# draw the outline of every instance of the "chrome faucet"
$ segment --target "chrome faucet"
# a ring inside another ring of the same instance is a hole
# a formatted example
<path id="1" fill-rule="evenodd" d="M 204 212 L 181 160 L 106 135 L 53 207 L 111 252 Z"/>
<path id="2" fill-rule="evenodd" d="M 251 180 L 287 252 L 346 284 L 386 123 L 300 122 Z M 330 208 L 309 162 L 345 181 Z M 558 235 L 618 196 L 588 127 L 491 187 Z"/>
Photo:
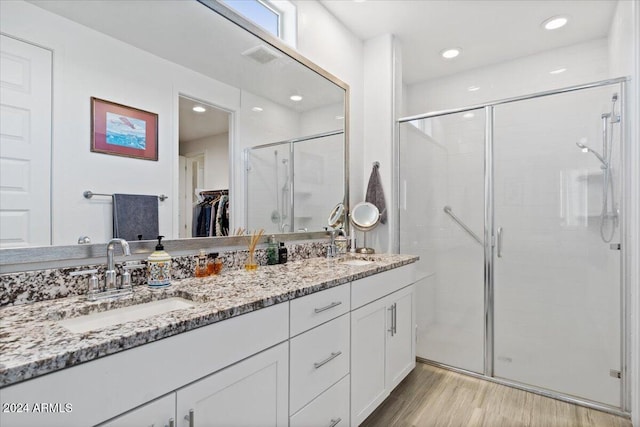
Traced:
<path id="1" fill-rule="evenodd" d="M 110 240 L 107 246 L 107 269 L 105 273 L 105 292 L 116 288 L 116 273 L 114 260 L 114 256 L 115 244 L 119 243 L 125 256 L 130 256 L 130 250 L 128 242 L 124 239 L 116 238 Z"/>

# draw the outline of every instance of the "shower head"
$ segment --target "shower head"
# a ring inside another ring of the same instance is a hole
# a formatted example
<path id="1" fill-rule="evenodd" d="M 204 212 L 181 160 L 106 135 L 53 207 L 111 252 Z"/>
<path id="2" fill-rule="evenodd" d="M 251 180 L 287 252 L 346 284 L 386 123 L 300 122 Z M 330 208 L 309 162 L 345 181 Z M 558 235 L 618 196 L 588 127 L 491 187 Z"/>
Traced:
<path id="1" fill-rule="evenodd" d="M 576 145 L 584 152 L 590 152 L 595 156 L 596 156 L 598 160 L 602 163 L 604 168 L 607 168 L 608 166 L 607 162 L 605 160 L 599 153 L 587 146 L 581 142 L 576 142 Z"/>

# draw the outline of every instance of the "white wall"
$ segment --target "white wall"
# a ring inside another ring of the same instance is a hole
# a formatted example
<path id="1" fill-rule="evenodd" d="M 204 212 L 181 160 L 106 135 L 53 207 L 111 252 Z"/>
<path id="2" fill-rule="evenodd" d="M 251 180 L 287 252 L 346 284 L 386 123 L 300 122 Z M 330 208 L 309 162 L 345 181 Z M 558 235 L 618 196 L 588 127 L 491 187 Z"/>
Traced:
<path id="1" fill-rule="evenodd" d="M 608 43 L 606 38 L 579 44 L 517 59 L 407 86 L 406 116 L 410 116 L 433 111 L 475 105 L 497 100 L 606 79 L 609 75 L 608 70 L 609 66 Z M 561 66 L 568 70 L 559 74 L 552 74 L 548 72 L 559 68 Z M 481 87 L 476 91 L 467 91 L 472 86 Z"/>
<path id="2" fill-rule="evenodd" d="M 102 193 L 164 194 L 169 196 L 168 200 L 160 203 L 159 213 L 160 233 L 172 237 L 178 212 L 177 183 L 178 152 L 177 135 L 177 90 L 211 100 L 228 109 L 238 109 L 240 92 L 236 89 L 149 54 L 27 3 L 2 1 L 1 22 L 3 33 L 46 47 L 53 50 L 53 166 L 52 177 L 53 217 L 53 245 L 76 244 L 79 235 L 89 235 L 94 242 L 107 241 L 111 236 L 111 200 L 107 198 L 84 199 L 82 193 L 86 190 Z M 158 114 L 158 161 L 147 161 L 90 152 L 90 100 L 92 96 L 153 112 Z"/>
<path id="3" fill-rule="evenodd" d="M 387 34 L 365 41 L 365 70 L 364 75 L 365 95 L 364 99 L 365 109 L 365 122 L 364 139 L 366 143 L 364 150 L 364 168 L 362 178 L 364 182 L 364 193 L 359 201 L 364 201 L 367 187 L 373 167 L 373 162 L 380 162 L 379 173 L 385 197 L 388 219 L 392 218 L 393 214 L 392 198 L 393 148 L 395 109 L 394 60 L 395 39 L 392 35 Z M 393 228 L 388 220 L 386 224 L 380 223 L 375 230 L 367 233 L 367 246 L 375 248 L 378 252 L 390 252 L 390 239 Z M 364 244 L 360 240 L 359 247 Z"/>
<path id="4" fill-rule="evenodd" d="M 362 175 L 365 168 L 363 158 L 365 149 L 364 130 L 364 87 L 363 83 L 364 63 L 364 53 L 363 42 L 356 37 L 317 1 L 302 1 L 295 1 L 298 12 L 298 40 L 297 49 L 301 54 L 331 73 L 349 85 L 350 90 L 349 109 L 349 154 L 350 202 L 351 206 L 364 199 L 365 186 Z"/>
<path id="5" fill-rule="evenodd" d="M 180 142 L 180 155 L 185 156 L 192 156 L 198 154 L 205 154 L 204 189 L 229 189 L 229 134 L 226 132 L 222 134 L 213 135 L 189 141 Z"/>

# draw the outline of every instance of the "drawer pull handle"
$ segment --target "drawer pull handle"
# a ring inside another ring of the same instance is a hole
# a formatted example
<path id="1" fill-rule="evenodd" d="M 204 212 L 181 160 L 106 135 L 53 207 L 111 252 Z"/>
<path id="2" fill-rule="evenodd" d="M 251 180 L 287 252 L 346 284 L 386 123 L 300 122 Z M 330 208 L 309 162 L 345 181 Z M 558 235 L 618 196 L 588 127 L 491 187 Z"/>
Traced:
<path id="1" fill-rule="evenodd" d="M 191 409 L 189 410 L 189 414 L 184 416 L 184 419 L 188 421 L 189 423 L 189 427 L 193 427 L 195 426 L 194 411 L 195 410 Z"/>
<path id="2" fill-rule="evenodd" d="M 314 368 L 317 369 L 321 367 L 329 362 L 342 354 L 341 350 L 337 352 L 332 352 L 331 355 L 324 360 L 323 361 L 314 363 Z"/>
<path id="3" fill-rule="evenodd" d="M 314 311 L 317 314 L 335 307 L 340 305 L 343 303 L 340 301 L 336 301 L 338 302 L 333 302 L 326 306 L 321 308 L 315 308 Z"/>
<path id="4" fill-rule="evenodd" d="M 337 418 L 335 419 L 331 419 L 329 427 L 335 427 L 337 425 L 342 421 L 341 418 Z"/>

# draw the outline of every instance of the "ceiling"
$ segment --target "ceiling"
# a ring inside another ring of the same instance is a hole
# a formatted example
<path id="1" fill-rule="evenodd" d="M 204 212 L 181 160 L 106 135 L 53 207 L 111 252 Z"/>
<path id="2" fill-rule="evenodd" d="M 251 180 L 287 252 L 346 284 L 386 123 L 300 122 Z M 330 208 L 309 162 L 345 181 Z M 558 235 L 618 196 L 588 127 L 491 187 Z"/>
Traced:
<path id="1" fill-rule="evenodd" d="M 180 95 L 179 100 L 179 142 L 187 142 L 214 135 L 225 133 L 229 132 L 229 113 L 212 106 L 191 99 Z M 203 112 L 196 112 L 192 110 L 196 106 L 204 107 L 207 110 Z"/>
<path id="2" fill-rule="evenodd" d="M 155 55 L 235 87 L 267 99 L 293 111 L 302 112 L 343 102 L 344 90 L 256 37 L 220 15 L 195 1 L 171 0 L 93 0 L 89 1 L 67 0 L 27 0 L 35 5 Z M 256 48 L 275 53 L 270 62 L 261 62 L 246 54 Z M 295 93 L 304 94 L 304 101 L 295 103 L 288 98 Z"/>
<path id="3" fill-rule="evenodd" d="M 403 80 L 407 85 L 504 61 L 607 36 L 617 2 L 613 0 L 374 0 L 363 1 L 343 0 L 320 0 L 323 5 L 361 40 L 367 40 L 383 34 L 395 34 L 401 43 L 402 50 Z M 540 23 L 555 15 L 566 15 L 570 20 L 565 27 L 551 31 L 543 30 Z M 445 60 L 439 55 L 442 50 L 451 47 L 462 47 L 462 54 L 455 59 Z"/>

